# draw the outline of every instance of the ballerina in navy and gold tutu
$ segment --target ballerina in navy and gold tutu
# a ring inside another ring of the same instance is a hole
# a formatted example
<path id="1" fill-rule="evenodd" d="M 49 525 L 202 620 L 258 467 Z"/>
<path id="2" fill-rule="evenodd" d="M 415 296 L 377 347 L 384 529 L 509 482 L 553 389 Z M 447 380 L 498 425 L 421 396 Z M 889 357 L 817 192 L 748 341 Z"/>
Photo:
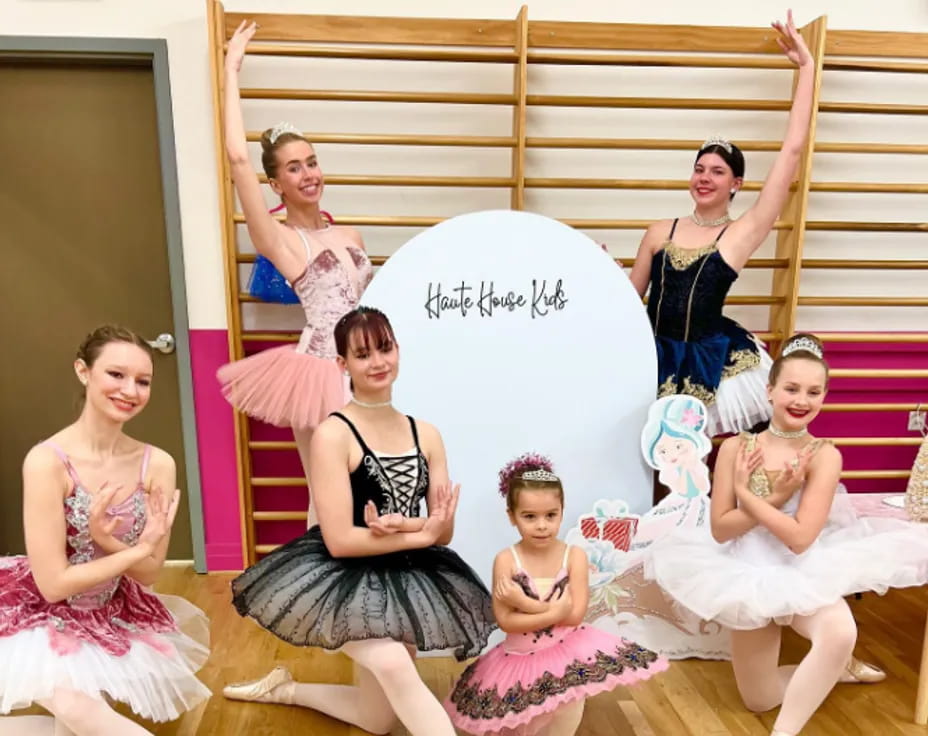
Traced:
<path id="1" fill-rule="evenodd" d="M 659 221 L 650 227 L 642 240 L 630 277 L 640 296 L 650 288 L 647 310 L 654 331 L 658 360 L 658 395 L 689 394 L 701 400 L 709 408 L 709 436 L 746 430 L 771 417 L 766 395 L 766 380 L 772 361 L 760 342 L 739 324 L 722 314 L 725 297 L 750 258 L 766 240 L 785 204 L 809 131 L 815 71 L 808 48 L 794 24 L 790 13 L 787 24 L 773 23 L 779 34 L 778 42 L 788 58 L 800 68 L 786 136 L 755 204 L 735 221 L 728 215 L 729 203 L 743 185 L 745 158 L 736 145 L 718 137 L 706 141 L 698 151 L 688 186 L 696 207 L 690 217 Z"/>
<path id="2" fill-rule="evenodd" d="M 233 581 L 233 601 L 238 611 L 290 644 L 342 651 L 354 660 L 361 670 L 360 687 L 296 683 L 282 666 L 259 681 L 226 687 L 225 696 L 245 700 L 296 704 L 312 708 L 375 733 L 386 733 L 398 718 L 413 736 L 454 736 L 452 725 L 440 703 L 419 678 L 411 652 L 451 649 L 460 660 L 480 653 L 495 626 L 489 592 L 471 568 L 445 545 L 451 540 L 458 488 L 450 489 L 444 447 L 438 431 L 428 423 L 401 414 L 392 407 L 390 396 L 398 368 L 398 351 L 391 325 L 380 311 L 361 307 L 348 313 L 336 325 L 335 336 L 340 366 L 349 373 L 355 394 L 351 402 L 320 425 L 312 441 L 310 465 L 319 522 L 299 538 L 272 552 Z M 427 502 L 429 516 L 419 517 L 422 500 Z"/>

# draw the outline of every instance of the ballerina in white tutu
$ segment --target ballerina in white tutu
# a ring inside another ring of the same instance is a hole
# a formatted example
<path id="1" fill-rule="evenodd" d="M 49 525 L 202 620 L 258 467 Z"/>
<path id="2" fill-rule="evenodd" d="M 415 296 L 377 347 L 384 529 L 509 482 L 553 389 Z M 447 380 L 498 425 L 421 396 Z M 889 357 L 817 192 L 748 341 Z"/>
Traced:
<path id="1" fill-rule="evenodd" d="M 821 409 L 828 385 L 828 367 L 822 357 L 822 344 L 811 335 L 796 335 L 785 343 L 782 354 L 771 368 L 768 391 L 774 414 L 769 429 L 757 435 L 745 434 L 725 440 L 718 455 L 712 488 L 710 528 L 682 529 L 656 545 L 645 561 L 645 572 L 679 603 L 703 619 L 715 621 L 731 629 L 732 659 L 736 683 L 747 708 L 762 712 L 781 705 L 773 733 L 780 736 L 798 734 L 838 681 L 858 681 L 846 670 L 856 639 L 856 625 L 844 597 L 852 593 L 921 585 L 928 581 L 928 531 L 906 521 L 856 517 L 840 481 L 842 455 L 831 443 L 811 437 L 807 427 Z M 778 667 L 781 626 L 790 626 L 813 645 L 798 667 Z"/>
<path id="2" fill-rule="evenodd" d="M 140 716 L 155 721 L 173 720 L 211 695 L 194 674 L 207 659 L 208 622 L 201 611 L 178 597 L 155 595 L 146 587 L 155 581 L 165 560 L 170 531 L 179 504 L 175 463 L 168 453 L 124 435 L 123 425 L 142 411 L 150 398 L 152 375 L 151 349 L 144 340 L 126 329 L 104 326 L 90 334 L 79 349 L 75 369 L 86 393 L 79 419 L 29 451 L 24 463 L 24 529 L 28 557 L 5 558 L 0 566 L 0 715 L 38 703 L 55 717 L 14 717 L 0 719 L 2 733 L 90 736 L 100 734 L 140 736 L 151 732 L 112 709 L 107 700 L 123 702 Z"/>

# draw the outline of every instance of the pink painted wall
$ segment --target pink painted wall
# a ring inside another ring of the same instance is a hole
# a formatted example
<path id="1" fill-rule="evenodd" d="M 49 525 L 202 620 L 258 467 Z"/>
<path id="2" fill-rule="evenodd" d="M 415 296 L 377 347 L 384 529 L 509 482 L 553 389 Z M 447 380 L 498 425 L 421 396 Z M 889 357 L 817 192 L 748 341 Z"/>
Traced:
<path id="1" fill-rule="evenodd" d="M 225 330 L 196 330 L 190 331 L 205 524 L 207 563 L 209 571 L 242 569 L 239 501 L 232 411 L 221 395 L 215 376 L 216 369 L 229 359 L 227 337 Z M 826 345 L 826 355 L 832 368 L 928 368 L 928 344 L 889 343 L 834 343 Z M 928 403 L 928 379 L 862 379 L 834 378 L 831 383 L 828 403 Z M 811 428 L 817 435 L 833 437 L 866 437 L 871 436 L 914 437 L 918 434 L 907 431 L 907 413 L 872 413 L 823 412 Z M 918 447 L 841 447 L 846 470 L 910 470 Z M 300 477 L 303 473 L 296 451 L 261 451 L 253 454 L 254 476 Z M 307 490 L 301 487 L 261 487 L 254 496 L 257 510 L 293 510 L 307 507 Z M 284 543 L 306 530 L 303 522 L 260 522 L 257 529 L 257 543 Z M 849 491 L 898 492 L 905 491 L 905 479 L 846 480 Z M 253 440 L 293 440 L 290 431 L 252 421 L 251 430 Z M 265 349 L 270 344 L 250 344 L 250 351 Z"/>
<path id="2" fill-rule="evenodd" d="M 229 356 L 227 330 L 190 330 L 190 341 L 198 447 L 199 453 L 207 570 L 212 571 L 242 569 L 243 565 L 233 411 L 222 395 L 215 375 L 218 367 L 227 362 Z"/>
<path id="3" fill-rule="evenodd" d="M 849 368 L 928 369 L 928 345 L 915 343 L 826 343 L 826 357 L 832 369 Z M 831 380 L 827 403 L 928 403 L 928 378 L 902 379 L 839 378 Z M 812 430 L 816 435 L 831 437 L 920 437 L 917 433 L 907 430 L 908 412 L 823 412 L 813 423 Z M 911 470 L 918 446 L 845 447 L 841 448 L 845 470 Z M 904 492 L 906 479 L 850 479 L 845 481 L 850 492 Z"/>

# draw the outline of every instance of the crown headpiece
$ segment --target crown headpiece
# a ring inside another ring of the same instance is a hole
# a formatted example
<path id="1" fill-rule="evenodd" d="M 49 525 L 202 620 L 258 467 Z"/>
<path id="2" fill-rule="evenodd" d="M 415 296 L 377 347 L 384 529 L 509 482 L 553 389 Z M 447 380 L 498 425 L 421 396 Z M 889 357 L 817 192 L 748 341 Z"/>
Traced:
<path id="1" fill-rule="evenodd" d="M 558 476 L 553 473 L 543 469 L 536 469 L 522 472 L 519 477 L 524 480 L 531 481 L 556 482 L 559 480 Z"/>
<path id="2" fill-rule="evenodd" d="M 499 471 L 499 492 L 504 497 L 508 495 L 511 482 L 517 477 L 529 481 L 556 482 L 560 479 L 553 473 L 553 466 L 549 458 L 536 453 L 526 453 L 511 461 Z"/>
<path id="3" fill-rule="evenodd" d="M 273 145 L 281 135 L 288 133 L 302 137 L 302 132 L 292 124 L 288 122 L 280 122 L 272 128 L 269 137 L 269 142 Z"/>
<path id="4" fill-rule="evenodd" d="M 705 141 L 699 149 L 701 151 L 711 146 L 718 146 L 724 149 L 728 154 L 732 154 L 732 145 L 730 141 L 719 136 L 713 136 Z"/>
<path id="5" fill-rule="evenodd" d="M 782 349 L 782 356 L 784 357 L 796 351 L 806 351 L 811 353 L 821 360 L 823 357 L 822 350 L 819 344 L 810 338 L 805 336 L 801 336 L 791 341 Z"/>

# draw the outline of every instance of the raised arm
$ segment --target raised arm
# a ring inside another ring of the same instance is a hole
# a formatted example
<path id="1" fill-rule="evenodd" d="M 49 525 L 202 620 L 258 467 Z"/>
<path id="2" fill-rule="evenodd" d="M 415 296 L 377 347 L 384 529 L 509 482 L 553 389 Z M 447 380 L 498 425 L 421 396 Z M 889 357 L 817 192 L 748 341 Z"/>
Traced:
<path id="1" fill-rule="evenodd" d="M 67 529 L 63 503 L 68 484 L 62 476 L 61 464 L 50 449 L 39 446 L 32 449 L 26 457 L 23 467 L 24 504 L 23 513 L 26 548 L 32 573 L 41 594 L 48 601 L 54 603 L 89 590 L 124 573 L 152 555 L 161 537 L 150 528 L 159 522 L 155 519 L 146 527 L 137 545 L 92 561 L 71 565 L 66 554 L 66 541 Z"/>
<path id="2" fill-rule="evenodd" d="M 841 454 L 833 445 L 824 445 L 810 461 L 808 474 L 799 507 L 794 517 L 785 514 L 749 492 L 739 494 L 738 499 L 744 509 L 794 553 L 801 554 L 814 543 L 826 523 L 840 477 L 842 465 Z"/>
<path id="3" fill-rule="evenodd" d="M 789 60 L 798 66 L 798 78 L 795 88 L 786 133 L 780 150 L 768 174 L 762 189 L 754 205 L 731 226 L 727 244 L 723 238 L 721 250 L 726 250 L 724 245 L 731 245 L 733 250 L 726 252 L 726 257 L 736 270 L 740 269 L 765 240 L 783 209 L 808 137 L 812 110 L 815 68 L 811 54 L 793 21 L 792 12 L 789 10 L 786 25 L 776 22 L 772 24 L 779 34 L 777 41 Z"/>
<path id="4" fill-rule="evenodd" d="M 257 30 L 257 24 L 243 21 L 229 40 L 224 69 L 224 127 L 226 151 L 229 160 L 231 176 L 242 207 L 249 234 L 256 251 L 269 259 L 285 277 L 294 280 L 302 271 L 306 260 L 287 248 L 283 226 L 269 213 L 256 172 L 250 161 L 242 112 L 239 88 L 239 74 L 247 45 Z"/>
<path id="5" fill-rule="evenodd" d="M 436 517 L 430 516 L 420 530 L 404 533 L 377 535 L 370 528 L 354 526 L 351 490 L 347 465 L 350 451 L 350 434 L 331 418 L 322 423 L 314 432 L 310 447 L 310 484 L 323 538 L 332 557 L 356 557 L 371 556 L 431 546 L 435 543 L 446 522 L 441 516 L 444 508 L 436 508 Z"/>

